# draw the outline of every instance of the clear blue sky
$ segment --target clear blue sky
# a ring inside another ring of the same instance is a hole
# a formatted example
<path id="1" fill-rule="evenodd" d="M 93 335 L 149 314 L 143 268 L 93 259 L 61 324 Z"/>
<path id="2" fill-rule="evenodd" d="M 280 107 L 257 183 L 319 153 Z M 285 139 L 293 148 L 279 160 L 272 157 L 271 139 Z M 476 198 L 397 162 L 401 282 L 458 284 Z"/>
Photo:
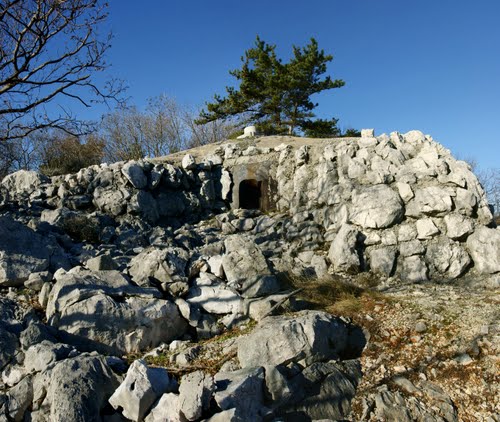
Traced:
<path id="1" fill-rule="evenodd" d="M 461 157 L 474 157 L 483 168 L 500 167 L 500 0 L 328 0 L 288 1 L 188 0 L 111 0 L 109 22 L 115 36 L 109 56 L 113 74 L 127 81 L 132 102 L 140 108 L 145 107 L 147 98 L 164 92 L 182 103 L 200 105 L 211 99 L 214 93 L 224 94 L 224 86 L 234 84 L 227 71 L 240 67 L 240 58 L 244 51 L 253 46 L 256 34 L 269 43 L 276 44 L 279 55 L 286 60 L 293 45 L 304 46 L 312 36 L 317 39 L 320 47 L 335 57 L 329 66 L 329 74 L 346 82 L 346 87 L 317 95 L 319 117 L 337 117 L 342 127 L 375 128 L 376 133 L 419 129 L 431 135 Z"/>

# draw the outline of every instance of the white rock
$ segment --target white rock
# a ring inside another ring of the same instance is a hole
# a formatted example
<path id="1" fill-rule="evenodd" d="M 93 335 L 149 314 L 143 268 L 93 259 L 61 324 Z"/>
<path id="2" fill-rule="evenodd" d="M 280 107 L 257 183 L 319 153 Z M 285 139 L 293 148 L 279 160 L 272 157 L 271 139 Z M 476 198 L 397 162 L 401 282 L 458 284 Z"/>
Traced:
<path id="1" fill-rule="evenodd" d="M 371 138 L 375 137 L 375 130 L 373 129 L 361 129 L 361 137 L 364 138 Z"/>
<path id="2" fill-rule="evenodd" d="M 167 393 L 162 395 L 160 399 L 153 407 L 150 412 L 144 420 L 144 422 L 185 422 L 186 420 L 182 415 L 180 411 L 179 400 L 179 395 L 172 393 Z"/>
<path id="3" fill-rule="evenodd" d="M 422 218 L 424 219 L 417 220 L 416 224 L 417 234 L 418 239 L 424 240 L 425 239 L 429 239 L 436 235 L 440 232 L 434 223 L 431 218 Z"/>
<path id="4" fill-rule="evenodd" d="M 454 239 L 459 239 L 473 232 L 474 228 L 473 221 L 469 218 L 460 214 L 452 213 L 444 216 L 444 222 L 446 226 L 446 233 L 449 238 Z"/>
<path id="5" fill-rule="evenodd" d="M 195 168 L 196 166 L 196 161 L 193 155 L 189 154 L 185 154 L 183 158 L 181 163 L 182 167 L 186 170 L 191 170 Z"/>
<path id="6" fill-rule="evenodd" d="M 328 256 L 332 264 L 335 271 L 357 272 L 360 268 L 360 263 L 358 254 L 356 248 L 357 240 L 359 232 L 354 226 L 348 224 L 344 224 L 339 231 L 332 242 L 328 254 Z"/>
<path id="7" fill-rule="evenodd" d="M 401 221 L 404 215 L 403 203 L 400 197 L 396 192 L 386 185 L 377 185 L 369 187 L 353 192 L 351 214 L 350 218 L 351 222 L 365 228 L 385 228 Z"/>
<path id="8" fill-rule="evenodd" d="M 198 419 L 201 417 L 204 410 L 208 409 L 214 388 L 213 378 L 209 375 L 201 371 L 196 371 L 182 377 L 179 390 L 179 406 L 182 413 L 188 421 L 193 421 Z"/>
<path id="9" fill-rule="evenodd" d="M 467 246 L 474 262 L 475 269 L 481 273 L 493 274 L 494 273 L 500 272 L 500 230 L 480 226 L 476 228 L 473 234 L 468 237 L 467 242 Z"/>
<path id="10" fill-rule="evenodd" d="M 414 195 L 413 191 L 411 187 L 408 183 L 397 182 L 396 185 L 397 188 L 400 196 L 406 204 L 407 203 L 414 197 Z"/>
<path id="11" fill-rule="evenodd" d="M 159 397 L 173 388 L 176 383 L 170 379 L 166 370 L 162 368 L 148 368 L 144 361 L 136 360 L 131 365 L 124 380 L 110 398 L 109 403 L 116 409 L 121 407 L 123 416 L 133 421 L 137 422 L 142 420 L 148 412 L 152 405 Z"/>

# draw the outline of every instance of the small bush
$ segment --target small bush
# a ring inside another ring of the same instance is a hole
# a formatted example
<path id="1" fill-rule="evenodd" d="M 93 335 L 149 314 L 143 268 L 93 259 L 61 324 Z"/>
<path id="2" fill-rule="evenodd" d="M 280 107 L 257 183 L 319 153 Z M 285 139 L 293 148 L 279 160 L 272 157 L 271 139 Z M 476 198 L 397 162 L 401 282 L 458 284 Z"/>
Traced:
<path id="1" fill-rule="evenodd" d="M 63 223 L 62 226 L 63 231 L 75 240 L 82 242 L 99 243 L 100 241 L 99 234 L 100 236 L 100 227 L 98 221 L 95 220 L 84 215 L 71 215 L 66 218 Z"/>

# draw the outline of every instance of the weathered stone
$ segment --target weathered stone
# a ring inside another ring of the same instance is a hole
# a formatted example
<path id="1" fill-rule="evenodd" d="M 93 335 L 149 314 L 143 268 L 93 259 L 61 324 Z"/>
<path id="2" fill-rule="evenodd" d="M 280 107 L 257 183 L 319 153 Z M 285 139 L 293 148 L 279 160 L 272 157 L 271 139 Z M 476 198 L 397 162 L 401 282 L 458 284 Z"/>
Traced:
<path id="1" fill-rule="evenodd" d="M 335 271 L 357 272 L 360 268 L 360 262 L 357 250 L 357 246 L 359 231 L 353 226 L 345 223 L 340 229 L 331 244 L 328 254 L 328 256 L 332 264 Z"/>
<path id="2" fill-rule="evenodd" d="M 467 246 L 474 262 L 475 269 L 479 272 L 491 274 L 500 272 L 500 230 L 483 227 L 477 227 L 472 235 L 469 236 L 467 240 Z"/>
<path id="3" fill-rule="evenodd" d="M 116 353 L 134 352 L 155 346 L 181 336 L 187 327 L 175 304 L 167 300 L 160 299 L 160 293 L 155 288 L 144 288 L 131 285 L 120 273 L 113 271 L 92 272 L 78 269 L 73 269 L 58 279 L 51 291 L 46 313 L 49 323 L 60 330 L 66 341 L 88 350 L 99 350 Z"/>
<path id="4" fill-rule="evenodd" d="M 458 240 L 472 233 L 474 229 L 474 225 L 471 219 L 464 216 L 460 214 L 452 213 L 444 216 L 444 222 L 446 226 L 446 235 L 450 238 L 454 240 Z"/>
<path id="5" fill-rule="evenodd" d="M 121 170 L 123 174 L 133 187 L 137 189 L 144 189 L 147 185 L 147 177 L 144 172 L 144 170 L 141 164 L 137 162 L 133 161 L 129 161 L 124 164 Z"/>
<path id="6" fill-rule="evenodd" d="M 196 161 L 194 157 L 190 154 L 186 154 L 182 159 L 182 167 L 186 170 L 191 170 L 195 168 L 196 166 Z"/>
<path id="7" fill-rule="evenodd" d="M 254 367 L 258 366 L 286 364 L 292 361 L 303 360 L 307 363 L 315 362 L 334 358 L 343 351 L 347 343 L 347 329 L 344 323 L 324 312 L 314 311 L 304 311 L 292 316 L 280 316 L 264 318 L 251 333 L 238 341 L 238 358 L 242 367 Z M 260 347 L 254 347 L 257 343 Z"/>
<path id="8" fill-rule="evenodd" d="M 431 218 L 421 218 L 416 223 L 417 235 L 418 239 L 422 240 L 429 239 L 436 235 L 440 232 L 434 223 Z"/>
<path id="9" fill-rule="evenodd" d="M 84 355 L 64 360 L 56 364 L 54 368 L 50 371 L 46 386 L 46 397 L 43 405 L 50 409 L 47 420 L 54 422 L 98 422 L 100 418 L 100 413 L 106 406 L 108 399 L 119 384 L 118 378 L 109 367 L 103 357 Z M 33 399 L 36 400 L 37 393 Z"/>
<path id="10" fill-rule="evenodd" d="M 19 422 L 23 420 L 26 411 L 31 404 L 33 397 L 33 390 L 31 381 L 30 377 L 26 377 L 17 384 L 17 385 L 10 389 L 7 395 L 8 399 L 8 412 L 11 419 L 16 422 Z"/>
<path id="11" fill-rule="evenodd" d="M 407 242 L 401 242 L 399 245 L 399 250 L 400 256 L 405 257 L 416 255 L 420 255 L 424 253 L 425 251 L 425 247 L 424 243 L 420 242 L 421 241 L 415 239 Z"/>
<path id="12" fill-rule="evenodd" d="M 297 416 L 311 420 L 346 420 L 351 408 L 350 404 L 356 393 L 356 389 L 362 375 L 360 366 L 358 361 L 347 361 L 342 363 L 330 362 L 313 363 L 291 380 L 293 395 L 288 405 L 278 410 L 278 414 L 282 415 L 285 420 L 294 420 Z"/>
<path id="13" fill-rule="evenodd" d="M 144 422 L 185 422 L 186 420 L 181 414 L 180 408 L 179 395 L 172 393 L 167 393 L 162 395 L 160 399 L 153 407 L 147 416 L 144 420 Z"/>
<path id="14" fill-rule="evenodd" d="M 417 218 L 428 215 L 429 216 L 442 216 L 448 213 L 452 210 L 453 203 L 448 190 L 435 186 L 415 190 L 415 198 L 408 203 L 406 209 L 406 215 Z"/>
<path id="15" fill-rule="evenodd" d="M 41 290 L 44 283 L 47 282 L 51 281 L 52 277 L 52 274 L 48 271 L 43 271 L 41 272 L 35 272 L 30 274 L 28 278 L 29 279 L 24 282 L 25 287 L 33 290 L 38 292 Z"/>
<path id="16" fill-rule="evenodd" d="M 418 255 L 403 258 L 401 269 L 400 268 L 401 278 L 410 282 L 416 282 L 416 283 L 428 280 L 428 269 L 426 264 L 423 258 Z M 399 264 L 398 267 L 399 270 Z"/>
<path id="17" fill-rule="evenodd" d="M 379 248 L 373 249 L 369 252 L 370 265 L 370 269 L 375 273 L 381 274 L 386 276 L 390 276 L 394 270 L 396 258 L 396 252 L 394 248 L 388 247 L 383 247 Z"/>
<path id="18" fill-rule="evenodd" d="M 238 294 L 221 283 L 216 282 L 210 285 L 201 285 L 197 284 L 190 289 L 186 298 L 187 302 L 201 307 L 207 312 L 215 314 L 238 314 L 242 312 L 243 308 L 242 306 L 243 300 Z"/>
<path id="19" fill-rule="evenodd" d="M 40 187 L 43 183 L 47 183 L 50 179 L 43 175 L 34 171 L 20 170 L 8 175 L 1 180 L 1 186 L 7 190 L 9 194 L 15 197 L 19 195 L 25 195 L 29 196 L 32 192 Z"/>
<path id="20" fill-rule="evenodd" d="M 117 270 L 118 266 L 110 255 L 104 254 L 106 255 L 100 255 L 94 258 L 89 259 L 85 264 L 88 269 L 94 271 L 104 271 Z"/>
<path id="21" fill-rule="evenodd" d="M 185 273 L 189 256 L 183 249 L 170 247 L 162 249 L 152 247 L 146 249 L 133 258 L 130 262 L 129 267 L 129 272 L 134 282 L 140 285 L 148 285 L 151 278 L 160 283 L 171 283 L 175 281 L 185 281 Z"/>
<path id="22" fill-rule="evenodd" d="M 29 373 L 33 371 L 38 372 L 44 370 L 50 365 L 67 357 L 73 348 L 65 344 L 57 343 L 53 343 L 47 340 L 41 342 L 33 345 L 28 348 L 25 354 L 25 361 L 24 366 Z"/>
<path id="23" fill-rule="evenodd" d="M 0 217 L 0 286 L 21 286 L 29 277 L 31 273 L 44 271 L 49 268 L 51 256 L 59 247 L 24 225 L 6 216 Z"/>
<path id="24" fill-rule="evenodd" d="M 219 407 L 223 410 L 228 410 L 236 407 L 239 414 L 246 417 L 244 420 L 253 420 L 260 419 L 259 414 L 263 406 L 264 367 L 246 368 L 232 372 L 220 372 L 215 375 L 216 391 L 214 397 Z"/>
<path id="25" fill-rule="evenodd" d="M 428 245 L 426 255 L 426 259 L 439 274 L 449 279 L 454 279 L 463 274 L 470 264 L 471 260 L 469 254 L 458 244 L 451 242 L 445 238 L 440 238 L 437 242 L 433 242 Z"/>
<path id="26" fill-rule="evenodd" d="M 182 413 L 188 421 L 193 421 L 198 419 L 201 417 L 204 410 L 208 409 L 214 388 L 214 382 L 211 376 L 201 371 L 196 371 L 182 377 L 179 390 L 179 406 Z"/>
<path id="27" fill-rule="evenodd" d="M 115 409 L 122 408 L 122 415 L 129 419 L 136 422 L 140 421 L 144 418 L 155 401 L 165 393 L 172 392 L 176 387 L 176 382 L 170 378 L 166 370 L 162 368 L 149 368 L 143 360 L 136 360 L 131 365 L 124 380 L 109 399 L 109 402 Z"/>
<path id="28" fill-rule="evenodd" d="M 249 242 L 247 238 L 241 235 L 233 235 L 227 237 L 224 242 L 226 251 L 222 258 L 222 265 L 229 285 L 240 291 L 243 297 L 256 297 L 274 293 L 279 289 L 279 285 L 276 279 L 271 273 L 264 256 L 255 243 Z"/>
<path id="29" fill-rule="evenodd" d="M 264 367 L 265 369 L 265 380 L 266 388 L 272 401 L 272 406 L 276 408 L 288 402 L 292 396 L 292 390 L 289 382 L 286 376 L 286 372 L 284 366 L 278 366 L 268 365 Z"/>
<path id="30" fill-rule="evenodd" d="M 396 192 L 386 185 L 375 185 L 377 186 L 368 187 L 353 193 L 351 214 L 350 218 L 351 222 L 365 228 L 385 228 L 401 221 L 404 215 L 404 210 L 403 203 L 400 197 Z"/>
<path id="31" fill-rule="evenodd" d="M 412 189 L 410 185 L 407 183 L 398 182 L 396 185 L 397 188 L 400 196 L 406 205 L 410 200 L 414 198 L 414 194 Z"/>

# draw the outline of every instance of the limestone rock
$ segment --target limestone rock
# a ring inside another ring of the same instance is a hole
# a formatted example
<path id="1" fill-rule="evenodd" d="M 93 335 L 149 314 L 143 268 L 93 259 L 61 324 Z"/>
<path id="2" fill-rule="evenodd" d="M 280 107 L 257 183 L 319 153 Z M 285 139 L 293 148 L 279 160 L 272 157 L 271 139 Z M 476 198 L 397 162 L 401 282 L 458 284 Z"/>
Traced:
<path id="1" fill-rule="evenodd" d="M 444 276 L 449 279 L 454 279 L 462 275 L 471 263 L 470 257 L 466 250 L 456 243 L 452 242 L 445 238 L 441 238 L 437 242 L 433 242 L 428 245 L 426 253 L 426 259 L 435 269 L 441 276 Z"/>
<path id="2" fill-rule="evenodd" d="M 85 264 L 87 268 L 93 271 L 106 271 L 117 270 L 118 267 L 116 263 L 110 255 L 100 255 L 96 257 L 89 259 Z"/>
<path id="3" fill-rule="evenodd" d="M 182 162 L 182 167 L 186 170 L 191 170 L 195 168 L 196 166 L 196 161 L 194 157 L 190 154 L 187 154 L 183 157 Z"/>
<path id="4" fill-rule="evenodd" d="M 448 190 L 437 186 L 431 186 L 425 188 L 417 189 L 415 192 L 415 198 L 409 202 L 406 208 L 406 215 L 417 218 L 424 216 L 444 216 L 452 210 L 453 203 Z"/>
<path id="5" fill-rule="evenodd" d="M 19 382 L 19 383 L 9 390 L 7 395 L 8 399 L 8 412 L 10 417 L 13 421 L 18 422 L 23 421 L 25 413 L 28 408 L 31 404 L 33 397 L 33 393 L 32 382 L 30 377 L 26 377 Z"/>
<path id="6" fill-rule="evenodd" d="M 6 176 L 1 182 L 1 186 L 7 190 L 9 194 L 15 197 L 19 195 L 29 195 L 43 184 L 49 181 L 47 177 L 34 171 L 20 170 Z"/>
<path id="7" fill-rule="evenodd" d="M 347 328 L 343 322 L 324 312 L 314 311 L 304 311 L 292 316 L 280 316 L 264 318 L 251 333 L 238 341 L 238 358 L 243 368 L 260 366 L 286 364 L 292 361 L 303 360 L 308 363 L 331 359 L 343 351 L 346 346 L 347 338 Z M 254 347 L 257 343 L 260 347 Z"/>
<path id="8" fill-rule="evenodd" d="M 179 399 L 179 394 L 170 393 L 166 393 L 161 396 L 159 401 L 152 407 L 151 411 L 144 420 L 144 422 L 184 422 L 187 420 L 181 415 Z"/>
<path id="9" fill-rule="evenodd" d="M 446 235 L 450 238 L 454 240 L 460 239 L 472 233 L 474 229 L 474 225 L 471 219 L 467 217 L 456 213 L 447 214 L 444 218 L 444 222 L 446 226 Z"/>
<path id="10" fill-rule="evenodd" d="M 160 283 L 171 283 L 175 281 L 185 281 L 185 272 L 189 255 L 183 250 L 179 248 L 175 248 L 171 247 L 163 249 L 159 249 L 152 247 L 145 249 L 131 260 L 129 266 L 129 272 L 134 282 L 140 285 L 146 286 L 150 284 L 150 278 Z"/>
<path id="11" fill-rule="evenodd" d="M 260 420 L 259 413 L 263 405 L 264 368 L 258 367 L 256 368 L 246 368 L 232 372 L 220 372 L 216 374 L 214 378 L 217 388 L 214 397 L 219 407 L 223 410 L 227 410 L 235 408 L 240 415 L 245 420 Z"/>
<path id="12" fill-rule="evenodd" d="M 249 240 L 241 235 L 233 235 L 227 237 L 224 243 L 226 251 L 222 258 L 222 265 L 229 285 L 240 291 L 243 297 L 256 297 L 274 293 L 279 289 L 279 285 L 276 279 L 271 273 L 265 258 L 260 250 L 255 243 L 247 241 Z"/>
<path id="13" fill-rule="evenodd" d="M 51 256 L 57 249 L 59 254 L 64 254 L 57 245 L 52 243 L 31 229 L 7 216 L 4 216 L 0 218 L 0 286 L 21 286 L 29 277 L 31 273 L 40 272 L 49 269 Z"/>
<path id="14" fill-rule="evenodd" d="M 211 376 L 201 371 L 196 371 L 182 377 L 179 390 L 179 406 L 182 413 L 188 421 L 193 421 L 198 419 L 201 417 L 203 410 L 208 409 L 214 387 L 214 383 Z"/>
<path id="15" fill-rule="evenodd" d="M 147 177 L 144 172 L 144 170 L 140 163 L 133 161 L 129 161 L 124 164 L 121 170 L 123 174 L 133 187 L 137 189 L 144 189 L 147 185 Z"/>
<path id="16" fill-rule="evenodd" d="M 412 282 L 422 282 L 428 280 L 428 269 L 424 259 L 418 255 L 416 255 L 407 257 L 402 260 L 402 268 L 400 269 L 401 277 L 405 280 Z"/>
<path id="17" fill-rule="evenodd" d="M 213 314 L 238 314 L 242 312 L 242 308 L 243 300 L 238 294 L 221 283 L 216 282 L 210 285 L 196 285 L 191 288 L 186 298 L 188 303 L 200 306 L 206 311 Z"/>
<path id="18" fill-rule="evenodd" d="M 362 375 L 359 361 L 348 361 L 337 363 L 332 361 L 314 363 L 306 368 L 291 380 L 291 387 L 293 391 L 293 395 L 289 403 L 277 411 L 285 420 L 294 420 L 297 415 L 307 416 L 307 420 L 346 420 L 351 408 L 350 404 L 356 393 L 356 389 Z"/>
<path id="19" fill-rule="evenodd" d="M 394 248 L 388 247 L 379 247 L 381 248 L 372 249 L 369 254 L 370 263 L 370 267 L 373 272 L 387 276 L 390 276 L 394 270 L 396 258 L 396 252 Z"/>
<path id="20" fill-rule="evenodd" d="M 159 397 L 165 393 L 170 392 L 176 387 L 175 381 L 171 380 L 166 370 L 162 368 L 150 368 L 141 360 L 136 360 L 131 365 L 124 380 L 109 399 L 109 403 L 116 409 L 123 408 L 122 415 L 135 422 L 141 421 L 146 415 L 153 404 Z"/>
<path id="21" fill-rule="evenodd" d="M 429 239 L 436 235 L 440 232 L 434 223 L 431 218 L 423 218 L 416 221 L 417 236 L 419 240 Z"/>
<path id="22" fill-rule="evenodd" d="M 332 242 L 328 254 L 328 256 L 332 264 L 335 271 L 357 272 L 360 268 L 360 262 L 357 250 L 357 245 L 359 232 L 354 226 L 347 224 L 342 225 L 342 226 Z"/>
<path id="23" fill-rule="evenodd" d="M 155 346 L 181 336 L 187 327 L 175 304 L 167 300 L 160 299 L 160 293 L 155 288 L 144 288 L 131 285 L 119 272 L 111 271 L 91 272 L 79 269 L 73 269 L 58 279 L 51 291 L 46 313 L 49 323 L 61 331 L 66 341 L 88 350 L 99 350 L 116 353 L 134 352 Z"/>
<path id="24" fill-rule="evenodd" d="M 78 422 L 99 422 L 101 411 L 106 405 L 108 399 L 119 384 L 118 378 L 111 370 L 102 356 L 96 356 L 84 355 L 61 361 L 47 374 L 46 395 L 43 405 L 50 409 L 46 420 L 57 422 L 73 421 Z M 42 373 L 39 377 L 46 378 Z"/>
<path id="25" fill-rule="evenodd" d="M 401 221 L 404 215 L 404 210 L 403 203 L 398 193 L 386 185 L 376 185 L 353 192 L 352 205 L 352 209 L 350 218 L 351 222 L 365 228 L 385 228 Z"/>
<path id="26" fill-rule="evenodd" d="M 468 237 L 467 242 L 467 246 L 474 262 L 475 269 L 481 273 L 491 274 L 500 272 L 500 230 L 480 226 L 476 228 L 473 234 Z"/>

